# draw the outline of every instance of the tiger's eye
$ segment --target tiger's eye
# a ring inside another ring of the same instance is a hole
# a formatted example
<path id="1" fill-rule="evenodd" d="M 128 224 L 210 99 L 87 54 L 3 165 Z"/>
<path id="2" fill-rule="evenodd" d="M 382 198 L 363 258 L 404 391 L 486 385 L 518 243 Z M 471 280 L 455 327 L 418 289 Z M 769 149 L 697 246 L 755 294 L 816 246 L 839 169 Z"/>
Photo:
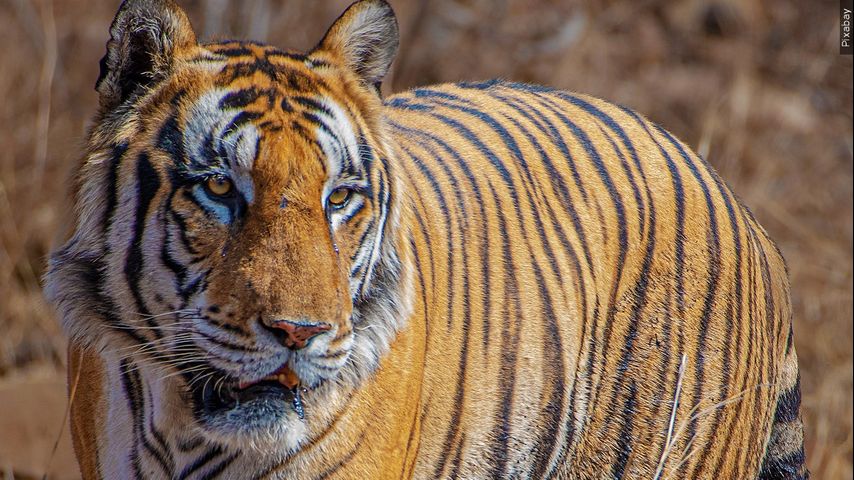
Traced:
<path id="1" fill-rule="evenodd" d="M 337 188 L 331 192 L 327 199 L 328 204 L 333 208 L 341 208 L 347 204 L 350 199 L 351 195 L 351 190 L 344 188 Z"/>
<path id="2" fill-rule="evenodd" d="M 219 196 L 225 196 L 231 193 L 233 186 L 232 180 L 222 175 L 213 175 L 207 179 L 205 185 L 207 190 L 214 195 Z"/>

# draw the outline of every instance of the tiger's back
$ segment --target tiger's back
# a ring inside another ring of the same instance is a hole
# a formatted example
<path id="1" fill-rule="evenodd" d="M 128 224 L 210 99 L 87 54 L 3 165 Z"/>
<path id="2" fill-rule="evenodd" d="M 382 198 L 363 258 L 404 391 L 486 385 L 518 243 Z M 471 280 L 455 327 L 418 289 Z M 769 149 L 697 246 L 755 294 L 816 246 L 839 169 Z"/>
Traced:
<path id="1" fill-rule="evenodd" d="M 798 387 L 790 374 L 798 371 L 791 341 L 788 283 L 782 258 L 763 230 L 708 165 L 672 135 L 629 110 L 596 99 L 535 86 L 495 81 L 422 88 L 387 99 L 386 115 L 397 146 L 414 219 L 409 234 L 415 253 L 420 304 L 414 314 L 428 325 L 421 452 L 416 477 L 635 478 L 750 478 L 758 475 L 765 451 L 760 438 L 770 437 L 778 396 Z M 794 437 L 783 449 L 798 460 L 800 441 Z"/>

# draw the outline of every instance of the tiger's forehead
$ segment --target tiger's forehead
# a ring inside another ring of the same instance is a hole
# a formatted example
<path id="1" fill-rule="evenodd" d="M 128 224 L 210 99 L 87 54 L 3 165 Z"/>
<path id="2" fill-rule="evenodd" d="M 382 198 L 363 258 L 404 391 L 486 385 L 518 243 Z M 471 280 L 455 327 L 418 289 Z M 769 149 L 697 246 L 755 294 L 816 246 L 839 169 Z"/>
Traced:
<path id="1" fill-rule="evenodd" d="M 329 69 L 329 64 L 297 53 L 281 51 L 265 45 L 241 42 L 206 44 L 187 63 L 191 72 L 180 76 L 187 84 L 186 95 L 179 100 L 183 148 L 189 168 L 200 174 L 213 172 L 231 174 L 242 191 L 252 191 L 252 174 L 262 170 L 268 175 L 287 176 L 297 173 L 322 173 L 326 178 L 344 175 L 354 176 L 361 166 L 360 144 L 364 139 L 354 110 L 316 69 Z"/>

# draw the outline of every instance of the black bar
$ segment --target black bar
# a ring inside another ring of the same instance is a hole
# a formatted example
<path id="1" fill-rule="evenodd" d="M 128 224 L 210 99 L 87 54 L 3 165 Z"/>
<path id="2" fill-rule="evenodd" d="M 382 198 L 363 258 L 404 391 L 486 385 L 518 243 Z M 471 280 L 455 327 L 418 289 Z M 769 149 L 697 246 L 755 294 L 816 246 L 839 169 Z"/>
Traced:
<path id="1" fill-rule="evenodd" d="M 851 55 L 854 51 L 852 48 L 852 10 L 854 10 L 854 0 L 840 0 L 840 31 L 839 36 L 840 54 L 845 55 Z"/>

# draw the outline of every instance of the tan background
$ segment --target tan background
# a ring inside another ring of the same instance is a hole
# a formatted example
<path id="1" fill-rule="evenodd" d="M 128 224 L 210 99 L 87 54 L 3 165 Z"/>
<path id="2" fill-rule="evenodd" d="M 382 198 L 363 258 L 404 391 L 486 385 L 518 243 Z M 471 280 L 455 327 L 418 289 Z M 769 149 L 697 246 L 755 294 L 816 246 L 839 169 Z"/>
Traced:
<path id="1" fill-rule="evenodd" d="M 687 141 L 714 164 L 779 243 L 789 263 L 794 292 L 796 342 L 801 361 L 809 465 L 818 479 L 851 479 L 852 469 L 852 58 L 837 55 L 837 1 L 706 0 L 654 1 L 462 0 L 392 1 L 401 21 L 402 51 L 386 87 L 389 92 L 433 82 L 500 77 L 547 84 L 601 96 L 640 110 Z M 44 260 L 66 201 L 67 179 L 75 164 L 87 122 L 97 102 L 93 87 L 116 1 L 54 0 L 0 0 L 0 477 L 34 478 L 50 467 L 54 478 L 70 478 L 75 475 L 66 437 L 52 455 L 64 410 L 63 337 L 39 290 Z M 300 50 L 312 46 L 348 1 L 188 0 L 183 2 L 199 34 L 263 40 Z"/>

